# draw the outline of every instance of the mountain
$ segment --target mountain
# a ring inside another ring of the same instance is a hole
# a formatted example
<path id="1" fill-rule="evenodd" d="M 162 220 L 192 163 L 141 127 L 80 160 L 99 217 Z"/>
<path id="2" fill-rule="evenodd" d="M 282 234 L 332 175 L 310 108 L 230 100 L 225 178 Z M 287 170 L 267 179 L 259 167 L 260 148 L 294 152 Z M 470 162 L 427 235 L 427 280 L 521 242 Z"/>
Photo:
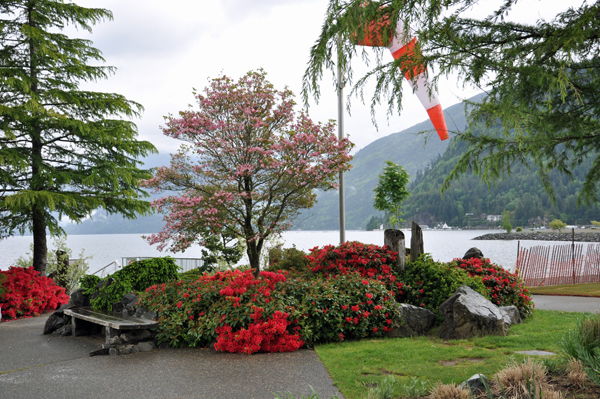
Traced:
<path id="1" fill-rule="evenodd" d="M 345 208 L 346 228 L 350 230 L 359 229 L 364 229 L 371 216 L 380 216 L 384 214 L 373 208 L 374 190 L 386 161 L 390 160 L 401 165 L 414 177 L 418 171 L 426 168 L 430 161 L 443 154 L 452 140 L 441 141 L 435 133 L 427 137 L 419 132 L 433 131 L 432 123 L 428 120 L 400 132 L 388 135 L 373 142 L 356 153 L 352 162 L 353 168 L 344 175 L 345 195 Z M 314 230 L 330 230 L 339 228 L 339 191 L 317 192 L 317 202 L 312 209 L 303 211 L 294 224 L 293 229 Z M 444 112 L 449 129 L 455 131 L 461 131 L 467 126 L 464 103 L 459 103 L 448 108 Z M 481 94 L 470 99 L 470 101 L 477 101 L 481 99 Z"/>
<path id="2" fill-rule="evenodd" d="M 345 174 L 346 224 L 346 229 L 364 229 L 371 215 L 382 215 L 382 213 L 373 209 L 373 191 L 386 160 L 391 160 L 403 166 L 414 177 L 419 170 L 425 169 L 430 162 L 444 153 L 452 139 L 441 141 L 434 132 L 430 137 L 419 132 L 433 132 L 433 124 L 428 120 L 400 132 L 389 135 L 373 142 L 356 153 L 352 162 L 353 169 Z M 101 209 L 91 218 L 78 225 L 69 223 L 64 227 L 68 234 L 105 234 L 128 233 L 151 233 L 160 231 L 163 226 L 162 215 L 158 214 L 129 221 L 118 215 L 106 215 Z M 317 202 L 313 208 L 304 211 L 294 222 L 293 229 L 314 230 L 334 230 L 339 228 L 338 191 L 317 192 Z M 450 130 L 460 131 L 467 125 L 464 104 L 460 103 L 447 108 L 444 112 Z M 158 154 L 144 159 L 145 168 L 169 164 L 170 158 L 168 154 Z M 479 95 L 469 100 L 476 101 L 483 96 Z"/>
<path id="3" fill-rule="evenodd" d="M 408 188 L 412 195 L 403 204 L 402 211 L 405 220 L 414 220 L 420 224 L 433 225 L 440 223 L 461 227 L 486 227 L 497 226 L 498 222 L 489 222 L 486 216 L 499 215 L 504 211 L 509 211 L 512 226 L 531 227 L 545 225 L 555 219 L 560 219 L 570 225 L 590 224 L 590 220 L 600 220 L 600 209 L 597 205 L 577 207 L 577 198 L 575 193 L 580 191 L 586 173 L 592 166 L 593 158 L 588 158 L 572 170 L 573 181 L 567 176 L 556 171 L 549 173 L 553 185 L 556 202 L 552 202 L 550 196 L 544 191 L 534 163 L 530 161 L 529 166 L 518 164 L 514 165 L 510 177 L 489 187 L 476 176 L 468 172 L 458 181 L 454 181 L 441 198 L 440 189 L 443 182 L 466 149 L 466 144 L 462 142 L 451 142 L 443 156 L 436 159 L 423 171 L 419 172 Z"/>

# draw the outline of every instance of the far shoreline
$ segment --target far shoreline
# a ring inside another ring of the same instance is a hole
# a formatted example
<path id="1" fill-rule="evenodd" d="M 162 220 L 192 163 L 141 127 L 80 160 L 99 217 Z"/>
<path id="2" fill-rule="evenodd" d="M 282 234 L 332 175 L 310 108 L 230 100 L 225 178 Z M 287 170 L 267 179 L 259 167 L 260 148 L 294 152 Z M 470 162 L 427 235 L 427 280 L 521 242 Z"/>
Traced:
<path id="1" fill-rule="evenodd" d="M 545 231 L 535 230 L 537 231 L 527 231 L 507 233 L 491 233 L 473 238 L 472 240 L 520 240 L 543 241 L 561 241 L 592 242 L 600 242 L 600 232 L 594 230 L 587 229 L 583 230 L 577 230 L 573 233 L 572 231 L 565 232 Z"/>

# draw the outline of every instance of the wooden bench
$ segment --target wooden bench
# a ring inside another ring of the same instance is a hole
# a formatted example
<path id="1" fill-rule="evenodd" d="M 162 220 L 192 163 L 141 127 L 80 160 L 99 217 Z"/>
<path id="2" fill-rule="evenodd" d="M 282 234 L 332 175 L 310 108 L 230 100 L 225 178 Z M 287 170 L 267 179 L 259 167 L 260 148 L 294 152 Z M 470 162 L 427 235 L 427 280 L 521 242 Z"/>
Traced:
<path id="1" fill-rule="evenodd" d="M 158 327 L 158 322 L 150 320 L 128 316 L 97 311 L 84 307 L 64 309 L 64 314 L 71 317 L 73 328 L 72 332 L 73 336 L 90 335 L 91 326 L 95 325 L 104 327 L 106 336 L 106 343 L 108 343 L 109 339 L 119 335 L 124 330 L 129 330 L 148 329 Z"/>

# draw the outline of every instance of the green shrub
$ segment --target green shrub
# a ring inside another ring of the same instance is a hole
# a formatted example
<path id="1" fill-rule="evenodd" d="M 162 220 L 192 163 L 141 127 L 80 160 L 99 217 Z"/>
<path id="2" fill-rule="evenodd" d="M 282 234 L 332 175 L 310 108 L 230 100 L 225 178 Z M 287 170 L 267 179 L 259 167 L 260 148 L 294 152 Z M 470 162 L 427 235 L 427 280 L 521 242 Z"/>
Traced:
<path id="1" fill-rule="evenodd" d="M 89 269 L 89 265 L 88 261 L 93 257 L 85 255 L 85 251 L 83 248 L 77 258 L 70 262 L 69 260 L 73 258 L 72 250 L 67 247 L 66 237 L 62 236 L 57 236 L 54 240 L 52 249 L 48 249 L 47 254 L 47 260 L 46 275 L 53 278 L 54 282 L 65 289 L 68 296 L 79 287 L 79 281 Z M 17 259 L 14 266 L 18 267 L 27 268 L 33 265 L 33 244 L 30 244 L 30 252 L 26 252 L 26 256 L 22 256 Z M 67 262 L 67 268 L 62 267 L 65 261 Z M 61 251 L 60 260 L 57 252 Z"/>
<path id="2" fill-rule="evenodd" d="M 200 269 L 201 268 L 196 268 L 183 273 L 180 273 L 179 277 L 183 280 L 188 281 L 193 281 L 197 280 L 203 276 L 203 274 L 207 272 Z"/>
<path id="3" fill-rule="evenodd" d="M 517 227 L 516 230 L 516 232 L 520 232 L 523 231 L 522 227 Z"/>
<path id="4" fill-rule="evenodd" d="M 100 288 L 97 297 L 91 300 L 92 307 L 96 310 L 106 310 L 111 311 L 114 304 L 120 302 L 123 296 L 133 291 L 142 291 L 151 286 L 179 279 L 178 268 L 173 258 L 167 257 L 149 259 L 133 262 L 103 280 L 107 282 Z M 110 278 L 115 280 L 108 284 Z"/>
<path id="5" fill-rule="evenodd" d="M 277 247 L 269 249 L 269 267 L 265 270 L 272 271 L 277 271 L 281 270 L 303 272 L 308 272 L 308 267 L 309 261 L 306 253 L 295 248 L 295 246 L 291 248 L 285 248 Z"/>
<path id="6" fill-rule="evenodd" d="M 594 384 L 600 385 L 600 313 L 592 316 L 581 318 L 577 323 L 576 328 L 566 333 L 559 344 L 564 353 L 567 357 L 576 359 L 581 361 L 588 377 Z"/>
<path id="7" fill-rule="evenodd" d="M 381 336 L 393 327 L 397 326 L 400 320 L 396 301 L 381 281 L 361 277 L 358 273 L 350 273 L 346 275 L 318 276 L 314 278 L 305 278 L 299 277 L 288 280 L 282 287 L 284 297 L 294 298 L 295 306 L 301 315 L 299 323 L 303 340 L 310 343 L 339 341 L 343 339 L 360 339 L 369 336 Z"/>
<path id="8" fill-rule="evenodd" d="M 398 277 L 404 284 L 402 297 L 400 298 L 401 302 L 407 303 L 429 309 L 434 313 L 439 321 L 444 321 L 438 310 L 439 306 L 458 290 L 462 285 L 466 285 L 485 296 L 489 299 L 486 287 L 483 283 L 481 277 L 476 276 L 472 277 L 465 271 L 457 268 L 447 263 L 437 262 L 432 259 L 430 254 L 423 254 L 413 263 L 407 263 L 406 270 Z"/>
<path id="9" fill-rule="evenodd" d="M 100 283 L 101 279 L 99 276 L 95 275 L 86 275 L 82 277 L 81 276 L 79 283 L 81 288 L 85 290 L 83 294 L 90 295 L 96 291 L 98 283 Z"/>
<path id="10" fill-rule="evenodd" d="M 113 305 L 121 301 L 121 300 L 125 295 L 134 291 L 134 289 L 130 281 L 117 279 L 104 285 L 98 292 L 98 296 L 92 299 L 91 302 L 93 309 L 100 310 L 105 310 L 112 311 Z"/>
<path id="11" fill-rule="evenodd" d="M 149 259 L 133 262 L 116 272 L 113 276 L 118 275 L 120 280 L 130 281 L 134 290 L 139 291 L 144 290 L 152 285 L 159 284 L 173 280 L 179 279 L 178 271 L 178 267 L 172 257 L 167 256 L 163 257 Z"/>

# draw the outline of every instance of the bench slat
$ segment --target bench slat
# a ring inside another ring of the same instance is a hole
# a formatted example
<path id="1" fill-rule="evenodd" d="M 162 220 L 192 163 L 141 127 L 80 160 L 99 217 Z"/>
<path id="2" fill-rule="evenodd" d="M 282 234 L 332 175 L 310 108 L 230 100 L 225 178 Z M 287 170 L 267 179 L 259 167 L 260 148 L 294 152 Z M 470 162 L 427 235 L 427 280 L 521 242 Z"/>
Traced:
<path id="1" fill-rule="evenodd" d="M 64 314 L 73 317 L 85 320 L 93 323 L 120 330 L 139 329 L 145 329 L 158 327 L 158 322 L 134 317 L 127 317 L 98 312 L 87 308 L 73 308 L 71 309 L 65 309 Z"/>

